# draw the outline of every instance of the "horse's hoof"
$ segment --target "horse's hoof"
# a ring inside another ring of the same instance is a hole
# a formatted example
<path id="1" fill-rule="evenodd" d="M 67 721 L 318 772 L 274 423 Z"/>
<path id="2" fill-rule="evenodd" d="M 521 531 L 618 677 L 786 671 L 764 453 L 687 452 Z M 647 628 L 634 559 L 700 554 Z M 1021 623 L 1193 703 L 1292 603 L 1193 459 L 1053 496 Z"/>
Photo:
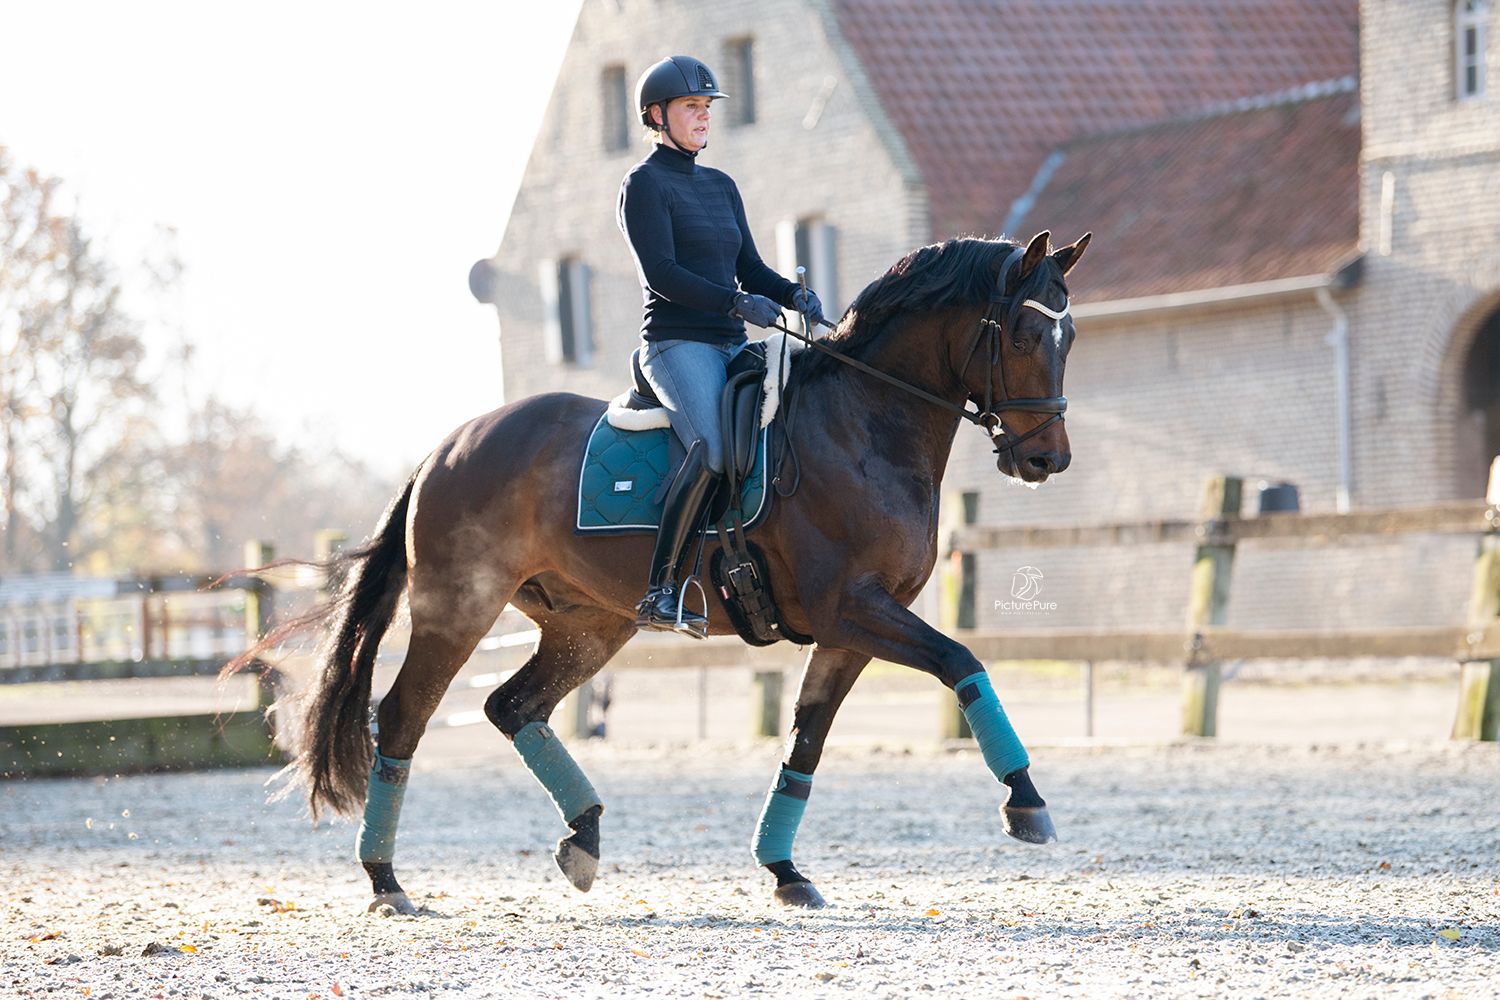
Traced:
<path id="1" fill-rule="evenodd" d="M 569 839 L 560 840 L 554 853 L 554 859 L 558 867 L 576 889 L 582 892 L 590 891 L 599 866 L 599 858 L 575 844 Z"/>
<path id="2" fill-rule="evenodd" d="M 1034 844 L 1043 844 L 1057 841 L 1058 837 L 1049 813 L 1046 807 L 1019 807 L 1001 806 L 1000 810 L 1004 832 L 1015 839 Z"/>
<path id="3" fill-rule="evenodd" d="M 783 906 L 810 909 L 820 909 L 828 905 L 812 882 L 802 881 L 778 886 L 774 891 L 774 899 Z"/>
<path id="4" fill-rule="evenodd" d="M 404 892 L 399 890 L 392 892 L 383 892 L 375 895 L 367 908 L 367 913 L 380 913 L 383 907 L 390 907 L 396 914 L 405 915 L 417 915 L 417 910 Z"/>

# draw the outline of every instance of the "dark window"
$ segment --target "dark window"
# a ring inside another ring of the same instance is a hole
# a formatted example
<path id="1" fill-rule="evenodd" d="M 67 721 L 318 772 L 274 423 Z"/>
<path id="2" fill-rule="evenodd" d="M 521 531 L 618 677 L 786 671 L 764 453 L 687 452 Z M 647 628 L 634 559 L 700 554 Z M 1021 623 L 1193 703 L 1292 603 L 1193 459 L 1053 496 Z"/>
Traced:
<path id="1" fill-rule="evenodd" d="M 791 280 L 798 281 L 795 269 L 800 266 L 806 269 L 805 277 L 809 287 L 818 294 L 828 319 L 837 319 L 842 311 L 837 268 L 837 230 L 822 219 L 817 217 L 805 217 L 800 219 L 786 220 L 777 229 L 778 261 L 784 274 Z"/>
<path id="2" fill-rule="evenodd" d="M 543 260 L 539 267 L 539 281 L 544 312 L 544 345 L 547 360 L 551 363 L 584 366 L 591 364 L 594 345 L 592 329 L 591 278 L 589 267 L 575 256 L 558 260 Z"/>
<path id="3" fill-rule="evenodd" d="M 1463 496 L 1484 496 L 1490 466 L 1500 455 L 1500 309 L 1496 310 L 1484 323 L 1466 355 L 1463 374 L 1464 392 L 1459 428 L 1464 443 L 1459 450 L 1460 474 Z"/>
<path id="4" fill-rule="evenodd" d="M 622 151 L 629 147 L 631 114 L 630 99 L 628 93 L 625 68 L 621 64 L 604 67 L 601 77 L 601 88 L 603 139 L 606 151 Z"/>
<path id="5" fill-rule="evenodd" d="M 1486 88 L 1486 75 L 1485 68 L 1487 41 L 1486 36 L 1490 5 L 1488 0 L 1458 0 L 1454 8 L 1455 52 L 1455 75 L 1456 97 L 1459 101 L 1483 98 Z"/>
<path id="6" fill-rule="evenodd" d="M 753 38 L 740 38 L 727 41 L 724 48 L 725 71 L 722 75 L 723 88 L 730 98 L 724 102 L 728 123 L 733 126 L 742 126 L 752 124 L 756 121 L 756 109 L 754 73 Z"/>

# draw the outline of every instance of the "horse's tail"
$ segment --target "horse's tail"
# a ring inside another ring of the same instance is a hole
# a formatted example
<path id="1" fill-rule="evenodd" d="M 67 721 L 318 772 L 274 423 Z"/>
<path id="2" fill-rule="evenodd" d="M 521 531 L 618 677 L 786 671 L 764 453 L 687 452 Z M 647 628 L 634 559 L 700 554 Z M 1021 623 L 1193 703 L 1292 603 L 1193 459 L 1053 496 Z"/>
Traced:
<path id="1" fill-rule="evenodd" d="M 323 808 L 345 815 L 362 807 L 373 755 L 367 720 L 374 666 L 379 645 L 393 618 L 406 583 L 406 519 L 416 479 L 415 473 L 403 490 L 388 506 L 367 543 L 334 557 L 326 567 L 332 579 L 343 579 L 334 596 L 327 602 L 277 628 L 226 667 L 225 674 L 249 666 L 256 657 L 292 635 L 316 626 L 328 629 L 319 651 L 313 686 L 305 696 L 298 753 L 292 766 L 306 785 L 310 809 L 315 819 Z"/>

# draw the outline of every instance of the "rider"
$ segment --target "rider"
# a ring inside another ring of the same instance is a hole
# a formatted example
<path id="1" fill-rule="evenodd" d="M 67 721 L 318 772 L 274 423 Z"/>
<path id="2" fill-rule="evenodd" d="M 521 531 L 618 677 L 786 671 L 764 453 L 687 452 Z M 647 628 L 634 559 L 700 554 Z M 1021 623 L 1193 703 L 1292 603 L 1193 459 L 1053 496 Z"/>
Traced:
<path id="1" fill-rule="evenodd" d="M 635 260 L 644 298 L 641 369 L 670 416 L 671 426 L 689 452 L 666 497 L 644 599 L 637 606 L 637 627 L 675 629 L 680 611 L 683 629 L 702 635 L 707 624 L 705 617 L 681 605 L 677 570 L 724 460 L 719 405 L 728 365 L 746 344 L 745 322 L 764 328 L 777 321 L 783 306 L 801 311 L 813 326 L 824 318 L 818 297 L 781 276 L 762 261 L 752 239 L 741 197 L 733 180 L 722 171 L 695 163 L 696 155 L 707 146 L 712 100 L 725 98 L 708 66 L 688 56 L 672 56 L 649 67 L 636 82 L 636 107 L 655 144 L 653 152 L 627 172 L 620 189 L 617 217 Z"/>

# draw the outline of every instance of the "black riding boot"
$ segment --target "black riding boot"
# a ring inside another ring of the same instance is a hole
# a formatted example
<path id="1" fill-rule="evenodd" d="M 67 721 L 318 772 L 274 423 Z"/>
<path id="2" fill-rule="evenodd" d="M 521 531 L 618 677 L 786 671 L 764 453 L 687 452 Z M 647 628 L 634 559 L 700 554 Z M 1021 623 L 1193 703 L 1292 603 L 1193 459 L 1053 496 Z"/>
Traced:
<path id="1" fill-rule="evenodd" d="M 664 501 L 661 522 L 651 562 L 647 593 L 637 607 L 636 627 L 676 631 L 682 595 L 678 588 L 678 569 L 686 548 L 695 534 L 716 476 L 706 463 L 702 443 L 695 443 L 690 449 Z M 706 635 L 707 619 L 701 614 L 684 606 L 680 610 L 683 630 L 701 636 Z"/>

